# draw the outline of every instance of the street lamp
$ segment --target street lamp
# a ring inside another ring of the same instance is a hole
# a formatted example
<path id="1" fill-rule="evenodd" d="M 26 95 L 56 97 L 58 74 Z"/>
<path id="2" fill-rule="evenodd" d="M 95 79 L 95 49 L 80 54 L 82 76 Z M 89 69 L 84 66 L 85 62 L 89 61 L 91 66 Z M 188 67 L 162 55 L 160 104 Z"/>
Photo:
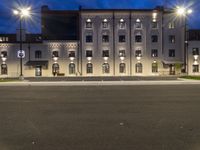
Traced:
<path id="1" fill-rule="evenodd" d="M 188 45 L 187 32 L 187 19 L 188 15 L 192 14 L 193 10 L 189 8 L 181 6 L 177 6 L 176 8 L 176 12 L 175 10 L 177 16 L 179 17 L 183 17 L 185 20 L 184 31 L 185 29 L 184 34 L 184 67 L 185 73 L 188 73 L 187 58 L 187 49 Z"/>
<path id="2" fill-rule="evenodd" d="M 20 21 L 20 48 L 19 52 L 20 50 L 20 56 L 19 54 L 20 58 L 20 79 L 23 79 L 22 66 L 22 61 L 23 57 L 22 54 L 23 56 L 22 43 L 23 45 L 22 36 L 22 23 L 23 19 L 28 18 L 26 17 L 30 17 L 31 13 L 31 7 L 26 7 L 28 8 L 22 8 L 14 10 L 13 9 L 13 14 L 19 17 Z"/>

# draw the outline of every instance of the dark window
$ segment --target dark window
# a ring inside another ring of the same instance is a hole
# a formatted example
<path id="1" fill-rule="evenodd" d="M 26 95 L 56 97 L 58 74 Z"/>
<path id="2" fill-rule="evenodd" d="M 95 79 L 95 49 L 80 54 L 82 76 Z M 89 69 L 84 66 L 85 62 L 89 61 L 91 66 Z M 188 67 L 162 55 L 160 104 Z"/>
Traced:
<path id="1" fill-rule="evenodd" d="M 8 69 L 6 64 L 2 64 L 1 67 L 1 74 L 3 75 L 7 75 Z"/>
<path id="2" fill-rule="evenodd" d="M 59 68 L 60 68 L 58 63 L 56 63 L 52 65 L 52 72 L 54 76 L 59 73 Z"/>
<path id="3" fill-rule="evenodd" d="M 75 51 L 69 51 L 69 57 L 75 57 Z"/>
<path id="4" fill-rule="evenodd" d="M 92 52 L 92 50 L 86 50 L 86 57 L 93 57 Z"/>
<path id="5" fill-rule="evenodd" d="M 35 51 L 35 58 L 40 59 L 38 58 L 42 58 L 42 52 L 40 51 Z"/>
<path id="6" fill-rule="evenodd" d="M 152 63 L 152 73 L 157 73 L 158 71 L 158 64 L 156 63 Z"/>
<path id="7" fill-rule="evenodd" d="M 135 25 L 136 30 L 137 29 L 141 29 L 142 27 L 142 23 L 140 22 L 136 22 Z"/>
<path id="8" fill-rule="evenodd" d="M 59 57 L 58 51 L 53 51 L 52 54 L 53 57 Z"/>
<path id="9" fill-rule="evenodd" d="M 119 35 L 119 42 L 121 43 L 126 42 L 126 38 L 125 35 Z"/>
<path id="10" fill-rule="evenodd" d="M 193 48 L 192 51 L 193 55 L 199 55 L 199 48 Z"/>
<path id="11" fill-rule="evenodd" d="M 102 38 L 102 42 L 107 43 L 109 42 L 109 36 L 107 35 L 103 35 Z"/>
<path id="12" fill-rule="evenodd" d="M 93 41 L 93 36 L 91 35 L 86 35 L 86 43 L 92 43 Z"/>
<path id="13" fill-rule="evenodd" d="M 142 57 L 142 51 L 140 50 L 136 50 L 135 53 L 135 57 Z"/>
<path id="14" fill-rule="evenodd" d="M 70 63 L 69 66 L 69 74 L 75 74 L 75 64 L 74 63 Z"/>
<path id="15" fill-rule="evenodd" d="M 120 63 L 119 68 L 119 72 L 122 73 L 126 73 L 126 64 L 124 63 Z"/>
<path id="16" fill-rule="evenodd" d="M 152 49 L 151 54 L 152 57 L 158 57 L 158 50 L 156 49 Z"/>
<path id="17" fill-rule="evenodd" d="M 174 35 L 170 35 L 169 38 L 169 43 L 175 43 L 175 36 Z"/>
<path id="18" fill-rule="evenodd" d="M 7 57 L 7 51 L 2 51 L 1 53 L 1 57 Z"/>
<path id="19" fill-rule="evenodd" d="M 126 56 L 125 51 L 126 50 L 119 50 L 119 57 L 125 57 Z"/>
<path id="20" fill-rule="evenodd" d="M 175 57 L 175 50 L 174 49 L 170 49 L 169 52 L 169 57 Z"/>
<path id="21" fill-rule="evenodd" d="M 102 57 L 109 57 L 109 50 L 103 50 L 102 53 Z"/>
<path id="22" fill-rule="evenodd" d="M 199 72 L 199 65 L 193 65 L 193 70 L 194 74 L 195 72 Z"/>
<path id="23" fill-rule="evenodd" d="M 156 22 L 152 22 L 152 27 L 153 29 L 157 29 L 158 27 L 158 23 Z"/>
<path id="24" fill-rule="evenodd" d="M 152 35 L 151 37 L 152 43 L 158 42 L 158 36 L 156 35 Z"/>
<path id="25" fill-rule="evenodd" d="M 92 74 L 93 72 L 93 64 L 92 63 L 88 63 L 86 67 L 87 67 L 87 74 Z"/>
<path id="26" fill-rule="evenodd" d="M 136 73 L 142 73 L 143 67 L 141 63 L 138 63 L 135 65 Z"/>
<path id="27" fill-rule="evenodd" d="M 135 42 L 142 42 L 142 36 L 140 35 L 136 35 L 135 38 Z"/>
<path id="28" fill-rule="evenodd" d="M 110 73 L 110 67 L 108 63 L 104 63 L 102 66 L 102 70 L 103 74 L 107 74 Z"/>

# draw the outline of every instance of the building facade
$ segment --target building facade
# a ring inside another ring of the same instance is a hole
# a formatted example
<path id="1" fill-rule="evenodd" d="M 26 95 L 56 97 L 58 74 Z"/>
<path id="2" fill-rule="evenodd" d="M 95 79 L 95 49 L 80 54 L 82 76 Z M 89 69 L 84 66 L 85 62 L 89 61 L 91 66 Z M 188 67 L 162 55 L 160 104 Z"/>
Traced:
<path id="1" fill-rule="evenodd" d="M 185 49 L 184 45 L 185 37 L 185 23 L 183 19 L 177 18 L 172 10 L 166 10 L 162 7 L 158 7 L 154 9 L 110 10 L 81 9 L 78 11 L 61 11 L 49 10 L 47 6 L 43 6 L 41 11 L 42 15 L 42 33 L 37 35 L 32 34 L 28 35 L 24 34 L 24 38 L 23 49 L 26 55 L 23 59 L 23 74 L 25 77 L 46 76 L 50 77 L 57 76 L 151 76 L 174 75 L 180 74 L 185 69 L 184 66 Z M 16 54 L 19 49 L 19 41 L 16 35 L 0 35 L 1 67 L 1 77 L 14 77 L 19 76 L 20 64 Z"/>

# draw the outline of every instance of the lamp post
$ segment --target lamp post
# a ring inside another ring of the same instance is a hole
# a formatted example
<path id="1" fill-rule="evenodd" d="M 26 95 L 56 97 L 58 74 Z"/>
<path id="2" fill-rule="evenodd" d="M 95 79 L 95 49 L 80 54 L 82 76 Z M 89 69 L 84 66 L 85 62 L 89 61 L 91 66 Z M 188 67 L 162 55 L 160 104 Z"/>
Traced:
<path id="1" fill-rule="evenodd" d="M 20 55 L 19 53 L 20 61 L 20 75 L 19 77 L 22 81 L 23 79 L 23 71 L 22 73 L 23 68 L 21 67 L 23 67 L 22 63 L 23 55 L 23 49 L 22 51 L 23 46 L 21 45 L 23 45 L 22 34 L 22 22 L 24 18 L 30 17 L 30 13 L 31 9 L 30 7 L 26 8 L 23 8 L 17 9 L 13 11 L 14 15 L 19 16 L 20 22 L 20 34 L 19 32 L 20 36 L 20 40 L 19 38 L 20 42 L 20 49 L 19 51 Z"/>
<path id="2" fill-rule="evenodd" d="M 187 32 L 187 19 L 188 15 L 192 14 L 193 10 L 192 9 L 181 6 L 177 6 L 176 9 L 176 15 L 179 17 L 183 17 L 184 19 L 185 24 L 184 25 L 184 69 L 185 73 L 188 73 L 188 68 L 187 64 L 188 66 L 187 61 L 188 63 L 187 56 L 188 43 Z"/>

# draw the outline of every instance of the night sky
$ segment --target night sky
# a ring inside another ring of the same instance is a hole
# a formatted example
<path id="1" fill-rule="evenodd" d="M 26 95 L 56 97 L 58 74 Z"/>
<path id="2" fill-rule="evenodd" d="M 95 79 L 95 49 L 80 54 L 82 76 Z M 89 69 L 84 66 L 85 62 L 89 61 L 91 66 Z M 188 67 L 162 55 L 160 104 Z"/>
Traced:
<path id="1" fill-rule="evenodd" d="M 19 25 L 19 23 L 16 17 L 12 13 L 13 8 L 16 8 L 23 5 L 26 6 L 31 6 L 33 10 L 32 18 L 28 20 L 27 20 L 25 24 L 28 32 L 33 33 L 40 33 L 40 9 L 42 5 L 48 5 L 50 9 L 64 10 L 69 9 L 78 9 L 79 5 L 82 5 L 84 9 L 85 8 L 121 8 L 119 9 L 126 8 L 132 8 L 136 9 L 143 8 L 153 8 L 157 6 L 158 5 L 164 5 L 171 8 L 176 6 L 177 5 L 183 4 L 185 6 L 192 8 L 194 12 L 189 18 L 188 16 L 188 23 L 190 28 L 200 28 L 200 21 L 199 17 L 200 11 L 199 6 L 200 8 L 200 0 L 0 0 L 0 33 L 15 33 L 16 29 Z"/>

